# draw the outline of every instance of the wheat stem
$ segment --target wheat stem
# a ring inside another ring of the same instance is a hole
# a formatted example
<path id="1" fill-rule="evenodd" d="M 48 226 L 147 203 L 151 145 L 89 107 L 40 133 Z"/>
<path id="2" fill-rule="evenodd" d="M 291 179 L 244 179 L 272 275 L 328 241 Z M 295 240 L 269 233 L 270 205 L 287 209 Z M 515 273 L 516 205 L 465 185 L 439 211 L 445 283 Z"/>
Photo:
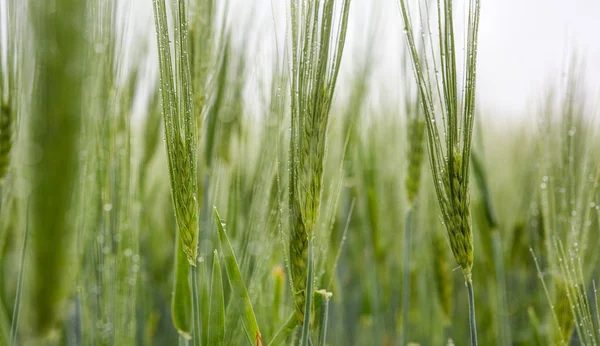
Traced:
<path id="1" fill-rule="evenodd" d="M 401 345 L 404 345 L 408 340 L 409 316 L 410 294 L 410 236 L 411 228 L 412 208 L 409 208 L 406 213 L 405 232 L 404 246 L 403 281 L 403 290 L 402 295 L 403 299 L 402 306 L 403 312 Z"/>
<path id="2" fill-rule="evenodd" d="M 314 237 L 309 235 L 308 244 L 308 262 L 306 282 L 305 288 L 306 287 L 304 311 L 301 339 L 301 345 L 305 346 L 309 345 L 309 341 L 310 319 L 312 304 L 312 298 L 310 293 L 313 291 L 313 282 L 314 260 Z"/>
<path id="3" fill-rule="evenodd" d="M 499 231 L 495 230 L 492 233 L 492 239 L 494 263 L 496 279 L 496 284 L 498 292 L 498 305 L 499 323 L 501 324 L 499 333 L 500 341 L 499 343 L 503 345 L 510 345 L 512 344 L 510 332 L 510 324 L 508 316 L 507 305 L 508 301 L 506 295 L 505 269 L 502 254 L 502 246 Z"/>
<path id="4" fill-rule="evenodd" d="M 319 306 L 320 312 L 318 330 L 318 336 L 319 334 L 317 345 L 322 346 L 326 345 L 327 332 L 328 322 L 329 306 L 329 302 L 331 297 L 331 293 L 327 292 L 324 290 L 317 291 L 317 292 L 321 301 Z"/>
<path id="5" fill-rule="evenodd" d="M 18 329 L 20 313 L 20 306 L 22 294 L 23 286 L 23 278 L 24 270 L 25 258 L 29 236 L 29 213 L 30 205 L 29 200 L 27 204 L 25 231 L 20 261 L 15 301 L 13 311 L 12 321 L 10 334 L 11 345 L 15 346 L 19 344 L 17 344 Z"/>
<path id="6" fill-rule="evenodd" d="M 202 335 L 201 322 L 199 297 L 197 271 L 200 269 L 196 266 L 190 266 L 192 290 L 192 306 L 193 324 L 192 328 L 193 344 L 195 346 L 201 346 L 201 341 Z"/>
<path id="7" fill-rule="evenodd" d="M 475 308 L 474 295 L 472 281 L 470 274 L 466 276 L 466 284 L 468 292 L 469 308 L 469 322 L 470 332 L 471 346 L 477 346 L 478 342 L 477 341 L 477 332 L 476 323 Z"/>

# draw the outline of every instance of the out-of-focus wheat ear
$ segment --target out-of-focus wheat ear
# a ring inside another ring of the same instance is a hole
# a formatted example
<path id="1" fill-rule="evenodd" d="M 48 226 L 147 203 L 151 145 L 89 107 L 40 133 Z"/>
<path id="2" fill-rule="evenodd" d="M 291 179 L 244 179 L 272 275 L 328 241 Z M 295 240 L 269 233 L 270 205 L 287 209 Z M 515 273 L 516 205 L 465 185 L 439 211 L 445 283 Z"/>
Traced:
<path id="1" fill-rule="evenodd" d="M 275 326 L 280 324 L 281 318 L 282 302 L 284 293 L 285 285 L 285 271 L 282 266 L 278 265 L 273 268 L 271 272 L 271 277 L 273 280 L 273 287 L 274 285 L 273 294 L 271 320 Z"/>
<path id="2" fill-rule="evenodd" d="M 421 176 L 421 169 L 424 153 L 425 122 L 419 114 L 409 114 L 407 138 L 408 136 L 408 170 L 405 182 L 405 187 L 407 195 L 408 207 L 406 214 L 404 241 L 404 249 L 402 294 L 403 298 L 402 307 L 403 312 L 402 321 L 402 334 L 401 344 L 408 340 L 410 301 L 410 272 L 411 234 L 413 219 L 415 200 L 419 191 Z M 410 107 L 406 107 L 411 111 L 417 111 Z"/>
<path id="3" fill-rule="evenodd" d="M 414 117 L 408 120 L 408 170 L 405 182 L 405 186 L 407 193 L 407 198 L 410 206 L 413 204 L 418 193 L 421 179 L 421 169 L 425 151 L 424 152 L 425 121 L 420 117 Z"/>
<path id="4" fill-rule="evenodd" d="M 36 164 L 31 166 L 27 173 L 34 189 L 31 195 L 31 253 L 26 264 L 30 279 L 25 288 L 23 303 L 23 318 L 31 340 L 21 340 L 25 344 L 33 344 L 57 337 L 66 312 L 66 304 L 74 289 L 77 270 L 76 235 L 75 225 L 68 216 L 78 187 L 76 183 L 79 170 L 80 138 L 84 90 L 86 52 L 92 49 L 85 35 L 86 2 L 77 0 L 58 0 L 54 1 L 29 2 L 27 9 L 32 27 L 36 61 L 36 76 L 31 98 L 32 106 L 26 122 L 30 149 L 28 154 Z"/>
<path id="5" fill-rule="evenodd" d="M 434 271 L 435 283 L 439 300 L 443 315 L 444 327 L 450 326 L 452 321 L 453 305 L 453 290 L 454 292 L 453 282 L 451 276 L 452 269 L 448 260 L 447 251 L 447 245 L 443 235 L 435 234 L 432 241 L 432 252 L 434 256 Z"/>
<path id="6" fill-rule="evenodd" d="M 554 304 L 554 310 L 559 324 L 554 333 L 553 341 L 555 345 L 568 345 L 571 338 L 575 321 L 568 295 L 568 283 L 561 280 L 557 283 Z"/>
<path id="7" fill-rule="evenodd" d="M 8 102 L 0 101 L 0 188 L 2 185 L 10 163 L 10 157 L 12 146 L 12 129 L 14 117 L 14 111 Z"/>

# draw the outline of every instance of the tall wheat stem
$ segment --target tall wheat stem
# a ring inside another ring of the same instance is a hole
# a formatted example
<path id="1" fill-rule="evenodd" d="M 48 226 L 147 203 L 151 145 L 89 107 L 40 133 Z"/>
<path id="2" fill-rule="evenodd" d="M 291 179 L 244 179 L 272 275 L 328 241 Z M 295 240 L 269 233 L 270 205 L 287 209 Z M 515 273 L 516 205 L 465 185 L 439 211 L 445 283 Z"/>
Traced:
<path id="1" fill-rule="evenodd" d="M 475 312 L 475 308 L 474 295 L 471 274 L 465 276 L 466 280 L 466 284 L 468 292 L 469 308 L 469 322 L 470 330 L 471 346 L 478 346 L 477 335 L 476 319 Z"/>
<path id="2" fill-rule="evenodd" d="M 402 322 L 403 328 L 402 332 L 401 345 L 405 345 L 408 340 L 409 317 L 410 293 L 410 246 L 411 238 L 410 233 L 411 229 L 412 207 L 410 207 L 406 213 L 404 248 L 403 275 L 403 290 L 402 294 L 403 300 L 402 304 L 403 314 L 403 320 Z"/>

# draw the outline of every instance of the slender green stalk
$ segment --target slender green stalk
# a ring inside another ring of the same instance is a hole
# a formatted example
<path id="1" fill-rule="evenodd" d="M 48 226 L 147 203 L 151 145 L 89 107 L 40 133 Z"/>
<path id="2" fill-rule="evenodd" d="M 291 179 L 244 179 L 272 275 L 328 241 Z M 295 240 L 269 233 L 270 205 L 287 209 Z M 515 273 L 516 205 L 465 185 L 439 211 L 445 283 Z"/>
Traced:
<path id="1" fill-rule="evenodd" d="M 499 323 L 501 324 L 500 329 L 500 342 L 505 345 L 512 345 L 510 330 L 510 325 L 508 309 L 507 310 L 508 301 L 506 294 L 506 274 L 504 264 L 502 246 L 500 236 L 498 231 L 493 231 L 492 236 L 492 240 L 495 274 L 496 284 L 498 292 L 497 297 L 498 305 Z"/>
<path id="2" fill-rule="evenodd" d="M 508 316 L 507 305 L 505 275 L 504 263 L 501 239 L 498 229 L 498 222 L 489 186 L 484 162 L 478 153 L 473 150 L 471 158 L 473 165 L 473 172 L 480 191 L 483 198 L 485 214 L 487 222 L 488 230 L 491 234 L 492 251 L 495 274 L 496 292 L 498 311 L 498 325 L 499 344 L 504 345 L 512 345 L 510 333 L 510 324 Z"/>
<path id="3" fill-rule="evenodd" d="M 199 265 L 200 269 L 200 313 L 202 317 L 200 323 L 201 321 L 201 335 L 202 345 L 208 345 L 209 317 L 210 310 L 209 281 L 207 271 L 207 261 L 202 258 L 202 260 Z"/>
<path id="4" fill-rule="evenodd" d="M 403 313 L 402 318 L 402 330 L 401 345 L 404 345 L 409 339 L 408 331 L 409 329 L 409 323 L 410 285 L 410 236 L 411 228 L 412 208 L 409 208 L 406 213 L 404 247 L 403 273 L 402 304 Z"/>
<path id="5" fill-rule="evenodd" d="M 306 283 L 306 292 L 312 292 L 313 290 L 314 261 L 314 237 L 310 236 L 308 240 L 308 263 Z M 310 319 L 311 315 L 310 313 L 312 305 L 312 299 L 308 298 L 304 300 L 305 302 L 304 310 L 305 312 L 302 325 L 301 344 L 302 346 L 306 346 L 309 344 L 310 334 Z"/>
<path id="6" fill-rule="evenodd" d="M 198 346 L 202 345 L 202 330 L 201 326 L 200 303 L 200 298 L 198 290 L 198 286 L 197 271 L 200 269 L 196 266 L 190 266 L 191 277 L 192 285 L 192 306 L 193 322 L 192 331 L 193 345 Z"/>
<path id="7" fill-rule="evenodd" d="M 21 251 L 20 264 L 18 277 L 17 282 L 17 287 L 12 319 L 11 332 L 10 338 L 11 340 L 11 345 L 15 346 L 18 345 L 17 343 L 19 320 L 21 304 L 21 299 L 23 287 L 23 276 L 25 269 L 25 258 L 27 249 L 27 245 L 29 237 L 29 208 L 31 204 L 27 203 L 26 220 L 24 236 L 23 245 Z"/>
<path id="8" fill-rule="evenodd" d="M 475 317 L 475 306 L 473 289 L 472 280 L 469 278 L 467 278 L 466 284 L 468 292 L 469 308 L 469 318 L 470 334 L 471 346 L 477 346 L 478 343 L 477 338 L 476 315 Z"/>
<path id="9" fill-rule="evenodd" d="M 332 294 L 323 290 L 316 291 L 320 300 L 319 311 L 318 338 L 317 345 L 322 346 L 326 346 L 327 332 L 329 312 L 329 304 Z"/>

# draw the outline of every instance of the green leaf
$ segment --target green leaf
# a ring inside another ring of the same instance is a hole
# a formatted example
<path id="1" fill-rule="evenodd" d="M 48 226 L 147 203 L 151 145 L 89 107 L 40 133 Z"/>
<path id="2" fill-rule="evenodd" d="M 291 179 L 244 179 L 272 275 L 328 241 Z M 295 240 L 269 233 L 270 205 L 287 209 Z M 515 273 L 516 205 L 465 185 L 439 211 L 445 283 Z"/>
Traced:
<path id="1" fill-rule="evenodd" d="M 215 206 L 214 213 L 218 229 L 219 237 L 223 254 L 225 261 L 225 266 L 227 274 L 232 290 L 233 305 L 239 309 L 247 338 L 250 345 L 262 346 L 262 338 L 249 296 L 244 282 L 232 247 L 225 231 L 225 225 L 222 221 Z"/>
<path id="2" fill-rule="evenodd" d="M 280 344 L 286 340 L 288 336 L 292 333 L 298 324 L 298 320 L 296 316 L 296 312 L 294 310 L 291 314 L 286 322 L 277 332 L 271 341 L 268 345 L 271 346 L 276 346 Z"/>
<path id="3" fill-rule="evenodd" d="M 192 300 L 191 289 L 189 279 L 189 270 L 190 266 L 188 262 L 187 257 L 182 248 L 182 243 L 178 236 L 176 240 L 177 245 L 175 251 L 176 262 L 175 267 L 175 273 L 173 293 L 171 307 L 172 318 L 174 326 L 178 331 L 181 336 L 188 340 L 191 339 L 192 307 Z"/>
<path id="4" fill-rule="evenodd" d="M 209 312 L 208 345 L 222 345 L 224 341 L 225 323 L 225 313 L 223 289 L 222 274 L 217 249 L 214 253 L 213 267 L 211 283 L 210 307 Z"/>

